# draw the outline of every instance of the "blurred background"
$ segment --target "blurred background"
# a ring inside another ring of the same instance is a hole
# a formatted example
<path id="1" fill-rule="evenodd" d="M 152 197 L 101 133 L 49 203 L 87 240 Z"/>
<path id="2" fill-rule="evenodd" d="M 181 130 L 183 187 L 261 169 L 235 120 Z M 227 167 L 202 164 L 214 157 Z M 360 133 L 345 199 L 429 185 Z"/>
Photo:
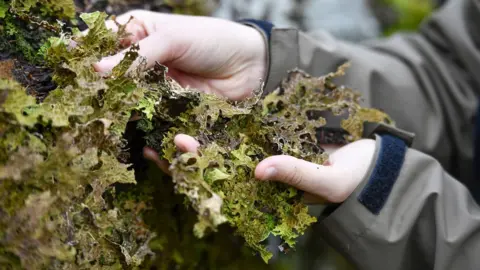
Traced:
<path id="1" fill-rule="evenodd" d="M 388 36 L 400 31 L 415 31 L 420 25 L 423 19 L 435 9 L 440 7 L 446 0 L 151 0 L 75 0 L 79 11 L 88 12 L 96 10 L 101 10 L 111 14 L 120 14 L 132 9 L 145 9 L 154 11 L 183 14 L 213 16 L 233 20 L 248 18 L 267 20 L 273 23 L 278 27 L 295 27 L 315 37 L 325 31 L 330 33 L 337 38 L 351 42 L 361 42 L 370 39 Z M 277 242 L 275 238 L 270 239 L 271 250 L 277 250 L 273 262 L 281 269 L 302 269 L 340 270 L 353 269 L 348 262 L 322 241 L 322 236 L 315 232 L 315 225 L 306 235 L 302 237 L 295 251 L 285 255 L 279 251 Z M 322 211 L 322 207 L 312 207 L 311 212 L 319 217 Z"/>
<path id="2" fill-rule="evenodd" d="M 328 31 L 336 37 L 342 39 L 356 42 L 385 35 L 389 35 L 401 30 L 407 31 L 416 29 L 424 17 L 434 9 L 442 5 L 446 0 L 316 0 L 149 0 L 75 0 L 77 7 L 86 12 L 97 10 L 101 10 L 111 14 L 120 14 L 132 9 L 145 9 L 154 11 L 174 13 L 212 16 L 234 20 L 245 18 L 251 18 L 272 21 L 277 27 L 294 27 L 309 33 L 314 36 L 319 31 Z"/>

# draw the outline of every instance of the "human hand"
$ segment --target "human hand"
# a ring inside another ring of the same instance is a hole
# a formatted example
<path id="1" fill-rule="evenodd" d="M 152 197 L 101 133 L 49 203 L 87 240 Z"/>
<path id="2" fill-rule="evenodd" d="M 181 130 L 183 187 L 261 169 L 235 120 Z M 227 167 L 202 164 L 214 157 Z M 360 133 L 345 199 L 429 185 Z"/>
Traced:
<path id="1" fill-rule="evenodd" d="M 234 100 L 240 100 L 250 96 L 253 90 L 259 88 L 261 79 L 263 79 L 266 71 L 266 49 L 265 42 L 261 34 L 254 28 L 226 20 L 215 18 L 165 14 L 140 10 L 135 10 L 117 17 L 116 21 L 121 24 L 126 24 L 133 17 L 126 27 L 126 31 L 130 34 L 122 43 L 127 46 L 138 42 L 140 47 L 139 54 L 147 59 L 147 67 L 151 67 L 156 61 L 169 67 L 168 75 L 185 87 L 189 86 L 204 92 L 215 94 Z M 123 59 L 124 52 L 103 59 L 93 66 L 101 74 L 109 71 Z M 114 22 L 110 20 L 106 22 L 107 27 L 115 31 L 119 28 Z"/>
<path id="2" fill-rule="evenodd" d="M 346 200 L 353 192 L 366 176 L 373 160 L 375 152 L 375 141 L 370 139 L 363 139 L 343 146 L 326 146 L 324 147 L 329 154 L 329 159 L 326 165 L 322 165 L 316 164 L 285 155 L 268 157 L 257 165 L 255 172 L 255 177 L 261 181 L 276 181 L 285 183 L 305 192 L 305 202 L 312 202 L 325 201 L 331 203 L 340 203 Z M 175 137 L 174 141 L 178 149 L 182 152 L 196 152 L 200 145 L 193 137 L 181 134 Z M 144 156 L 153 161 L 164 171 L 168 173 L 168 164 L 164 161 L 159 160 L 157 153 L 150 149 L 145 149 Z"/>

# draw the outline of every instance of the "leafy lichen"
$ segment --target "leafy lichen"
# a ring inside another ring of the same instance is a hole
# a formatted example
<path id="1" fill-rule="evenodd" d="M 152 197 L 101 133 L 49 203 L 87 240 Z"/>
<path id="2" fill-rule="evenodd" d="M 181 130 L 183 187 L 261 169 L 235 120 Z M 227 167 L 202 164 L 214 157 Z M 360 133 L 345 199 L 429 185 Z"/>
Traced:
<path id="1" fill-rule="evenodd" d="M 295 241 L 316 219 L 308 214 L 306 206 L 302 203 L 301 194 L 294 189 L 278 183 L 255 181 L 254 176 L 254 169 L 261 160 L 269 156 L 283 154 L 290 155 L 320 164 L 324 163 L 328 158 L 315 135 L 317 130 L 325 125 L 326 121 L 321 115 L 329 112 L 338 115 L 346 113 L 350 116 L 343 121 L 343 127 L 348 133 L 343 140 L 352 141 L 361 138 L 363 121 L 381 122 L 390 121 L 387 115 L 377 110 L 362 108 L 358 104 L 359 94 L 352 90 L 334 85 L 331 79 L 344 73 L 344 65 L 337 72 L 318 78 L 311 77 L 300 71 L 293 71 L 277 90 L 262 99 L 254 97 L 244 103 L 236 104 L 212 95 L 200 94 L 193 98 L 185 110 L 176 119 L 164 118 L 159 114 L 155 120 L 164 123 L 170 122 L 172 127 L 168 131 L 154 130 L 148 133 L 156 135 L 164 133 L 162 156 L 171 162 L 172 177 L 178 192 L 186 195 L 190 203 L 198 213 L 198 222 L 194 228 L 196 236 L 203 237 L 208 230 L 215 230 L 222 223 L 230 223 L 249 245 L 261 254 L 266 262 L 271 255 L 262 242 L 270 235 L 278 236 L 291 247 L 295 247 Z M 198 139 L 201 145 L 198 153 L 177 154 L 172 138 L 176 133 L 185 133 Z M 165 97 L 157 106 L 157 111 L 164 111 L 165 103 L 171 102 Z M 312 115 L 319 116 L 312 119 Z"/>
<path id="2" fill-rule="evenodd" d="M 19 84 L 9 80 L 0 80 L 1 100 L 0 105 L 2 138 L 0 174 L 2 193 L 0 203 L 0 227 L 3 234 L 0 238 L 2 264 L 12 267 L 19 264 L 26 268 L 37 269 L 49 265 L 56 265 L 61 268 L 70 263 L 83 267 L 98 265 L 120 266 L 125 262 L 132 265 L 139 264 L 146 253 L 130 254 L 144 248 L 155 234 L 144 228 L 145 234 L 135 236 L 135 243 L 129 243 L 129 247 L 123 247 L 127 242 L 115 235 L 123 232 L 127 235 L 142 229 L 142 224 L 128 224 L 121 219 L 123 208 L 108 207 L 103 195 L 115 190 L 114 184 L 135 184 L 134 172 L 118 160 L 122 153 L 123 133 L 131 111 L 143 96 L 144 88 L 118 89 L 119 79 L 103 79 L 95 73 L 90 63 L 102 55 L 118 50 L 117 36 L 106 30 L 103 22 L 106 16 L 96 13 L 85 16 L 87 23 L 91 23 L 91 32 L 85 36 L 79 34 L 52 39 L 47 52 L 47 62 L 56 67 L 55 75 L 59 85 L 42 103 L 37 104 L 35 98 L 27 95 L 25 90 Z M 67 48 L 71 44 L 61 41 L 79 42 L 76 48 Z M 125 78 L 121 83 L 134 84 L 134 80 Z M 116 255 L 120 249 L 124 258 Z M 95 17 L 94 23 L 88 20 Z M 68 78 L 61 75 L 68 74 Z"/>
<path id="3" fill-rule="evenodd" d="M 38 10 L 39 15 L 53 17 L 61 19 L 72 19 L 75 15 L 75 6 L 72 1 L 64 0 L 57 1 L 47 0 L 34 1 L 32 0 L 11 0 L 10 8 L 14 10 L 19 13 L 27 14 L 27 15 L 32 13 L 31 10 Z"/>
<path id="4" fill-rule="evenodd" d="M 138 46 L 133 46 L 111 74 L 101 75 L 93 71 L 93 63 L 120 50 L 119 36 L 123 36 L 123 26 L 114 34 L 104 26 L 105 13 L 97 12 L 80 15 L 89 29 L 87 35 L 76 30 L 52 34 L 42 48 L 42 61 L 53 69 L 56 86 L 41 102 L 8 75 L 0 78 L 0 264 L 2 268 L 53 269 L 143 269 L 154 266 L 160 269 L 221 269 L 270 268 L 249 254 L 253 248 L 267 262 L 271 255 L 264 242 L 270 234 L 278 236 L 289 246 L 294 247 L 296 240 L 316 219 L 309 215 L 298 191 L 282 184 L 256 181 L 252 173 L 259 161 L 271 155 L 286 154 L 321 164 L 328 158 L 315 135 L 326 123 L 322 113 L 348 114 L 338 139 L 347 142 L 360 138 L 363 121 L 390 121 L 386 115 L 378 111 L 360 107 L 357 93 L 350 89 L 334 85 L 331 79 L 342 74 L 343 66 L 339 71 L 320 78 L 311 77 L 300 71 L 292 71 L 276 91 L 264 97 L 258 92 L 248 100 L 236 103 L 214 96 L 183 88 L 166 75 L 166 68 L 158 64 L 147 71 L 138 56 Z M 145 163 L 140 154 L 143 145 L 152 147 L 171 163 L 172 178 L 168 177 Z M 201 144 L 198 153 L 178 153 L 172 138 L 179 132 L 194 136 Z M 42 2 L 39 6 L 24 4 L 16 9 L 31 15 L 39 10 L 52 9 L 51 13 L 40 13 L 61 18 L 59 10 Z M 3 3 L 0 7 L 0 15 L 12 12 L 6 11 Z M 26 2 L 0 2 L 12 5 Z"/>
<path id="5" fill-rule="evenodd" d="M 21 57 L 31 62 L 40 62 L 42 59 L 42 47 L 49 37 L 53 36 L 59 32 L 61 28 L 61 24 L 56 20 L 61 19 L 72 19 L 75 15 L 75 7 L 72 1 L 68 0 L 51 1 L 51 0 L 34 1 L 30 0 L 0 0 L 0 51 Z"/>
<path id="6" fill-rule="evenodd" d="M 196 241 L 191 232 L 193 225 L 192 213 L 185 210 L 179 215 L 181 203 L 167 182 L 159 188 L 153 188 L 159 177 L 135 177 L 131 165 L 122 164 L 131 159 L 125 145 L 124 133 L 132 111 L 137 110 L 148 115 L 159 95 L 160 87 L 167 89 L 167 85 L 149 84 L 145 78 L 148 74 L 137 69 L 129 70 L 130 63 L 137 58 L 136 47 L 132 48 L 120 65 L 115 68 L 112 76 L 100 77 L 90 65 L 104 56 L 119 50 L 118 35 L 106 30 L 103 22 L 106 16 L 100 12 L 82 16 L 90 27 L 89 33 L 85 36 L 76 31 L 50 39 L 45 49 L 45 62 L 54 68 L 54 78 L 58 86 L 40 104 L 34 97 L 27 95 L 25 89 L 10 78 L 0 80 L 0 133 L 2 137 L 0 145 L 0 261 L 2 268 L 15 268 L 40 269 L 46 267 L 54 269 L 82 269 L 99 268 L 114 269 L 144 267 L 154 265 L 169 269 L 173 265 L 186 269 L 197 268 L 203 264 L 215 267 L 238 267 L 258 264 L 254 258 L 246 254 L 237 258 L 216 253 L 203 241 Z M 242 245 L 234 245 L 217 237 L 207 241 L 229 246 L 231 250 L 241 251 Z M 145 174 L 140 166 L 135 172 L 139 175 Z M 158 203 L 156 196 L 162 194 L 165 198 Z M 185 224 L 179 225 L 180 219 L 184 219 Z"/>

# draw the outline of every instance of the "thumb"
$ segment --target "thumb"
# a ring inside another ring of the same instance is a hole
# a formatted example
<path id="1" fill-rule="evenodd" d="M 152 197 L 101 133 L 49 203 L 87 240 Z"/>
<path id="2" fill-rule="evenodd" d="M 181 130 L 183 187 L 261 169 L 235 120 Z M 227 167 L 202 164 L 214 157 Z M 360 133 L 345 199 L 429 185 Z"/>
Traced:
<path id="1" fill-rule="evenodd" d="M 268 157 L 258 164 L 255 171 L 255 175 L 257 179 L 267 181 L 271 180 L 281 182 L 325 199 L 330 202 L 337 203 L 345 200 L 355 188 L 350 187 L 348 181 L 344 176 L 342 171 L 332 166 L 325 166 L 316 164 L 292 157 L 284 155 Z"/>

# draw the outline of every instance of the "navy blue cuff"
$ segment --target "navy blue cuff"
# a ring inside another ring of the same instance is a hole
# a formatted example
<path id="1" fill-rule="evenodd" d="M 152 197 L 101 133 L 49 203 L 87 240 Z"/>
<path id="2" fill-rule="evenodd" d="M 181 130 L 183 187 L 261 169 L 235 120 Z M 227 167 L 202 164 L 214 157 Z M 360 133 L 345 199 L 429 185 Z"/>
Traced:
<path id="1" fill-rule="evenodd" d="M 369 211 L 377 216 L 385 204 L 398 177 L 401 169 L 403 165 L 407 148 L 405 141 L 397 137 L 390 135 L 381 135 L 381 143 L 376 164 L 366 185 L 358 197 L 359 202 L 363 204 Z"/>
<path id="2" fill-rule="evenodd" d="M 241 19 L 243 20 L 239 20 L 236 22 L 243 23 L 247 23 L 252 24 L 256 26 L 265 32 L 265 33 L 267 37 L 269 41 L 270 39 L 271 33 L 274 26 L 273 24 L 267 21 L 252 19 Z"/>

